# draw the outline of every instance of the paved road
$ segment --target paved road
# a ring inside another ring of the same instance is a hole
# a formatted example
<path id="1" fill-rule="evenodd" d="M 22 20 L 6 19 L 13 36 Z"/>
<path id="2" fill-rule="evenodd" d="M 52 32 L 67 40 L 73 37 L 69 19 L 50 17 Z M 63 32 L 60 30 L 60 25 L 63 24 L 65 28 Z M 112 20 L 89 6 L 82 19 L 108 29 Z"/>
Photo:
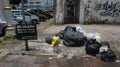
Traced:
<path id="1" fill-rule="evenodd" d="M 50 57 L 51 56 L 33 56 L 23 55 L 25 56 L 19 55 L 11 55 L 7 57 L 4 61 L 0 63 L 0 67 L 120 67 L 120 63 L 112 62 L 104 62 L 97 59 L 93 57 L 83 58 L 85 57 L 73 57 L 72 59 L 60 58 L 54 58 L 53 56 L 51 60 Z"/>

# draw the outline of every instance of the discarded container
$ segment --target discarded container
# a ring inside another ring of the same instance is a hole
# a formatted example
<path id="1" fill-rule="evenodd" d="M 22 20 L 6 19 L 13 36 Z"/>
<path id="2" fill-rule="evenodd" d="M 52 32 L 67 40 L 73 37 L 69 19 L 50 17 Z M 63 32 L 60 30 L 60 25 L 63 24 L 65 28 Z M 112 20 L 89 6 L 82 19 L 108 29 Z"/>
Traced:
<path id="1" fill-rule="evenodd" d="M 52 38 L 52 42 L 51 46 L 53 47 L 57 45 L 60 41 L 60 40 L 59 36 L 55 36 Z"/>

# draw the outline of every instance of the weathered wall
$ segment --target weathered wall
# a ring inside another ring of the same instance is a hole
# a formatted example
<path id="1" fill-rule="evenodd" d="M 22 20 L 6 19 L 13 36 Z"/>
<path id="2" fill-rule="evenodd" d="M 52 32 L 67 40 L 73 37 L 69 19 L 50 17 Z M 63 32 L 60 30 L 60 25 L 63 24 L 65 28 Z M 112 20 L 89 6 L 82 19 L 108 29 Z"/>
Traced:
<path id="1" fill-rule="evenodd" d="M 86 14 L 86 19 L 91 19 L 97 23 L 99 20 L 100 22 L 99 23 L 102 21 L 106 23 L 120 23 L 120 0 L 89 0 L 88 2 L 87 0 L 86 7 L 86 11 L 85 16 Z"/>
<path id="2" fill-rule="evenodd" d="M 64 20 L 64 4 L 65 0 L 57 0 L 56 3 L 56 14 L 55 19 L 57 24 L 63 24 Z"/>
<path id="3" fill-rule="evenodd" d="M 1 19 L 5 20 L 5 10 L 4 9 L 5 5 L 4 4 L 4 0 L 0 0 L 0 19 Z"/>
<path id="4" fill-rule="evenodd" d="M 80 6 L 79 4 L 80 9 L 79 12 L 80 10 L 79 17 L 79 23 L 82 24 L 84 22 L 85 16 L 84 17 L 85 13 L 85 0 L 80 0 Z"/>
<path id="5" fill-rule="evenodd" d="M 115 23 L 120 23 L 120 0 L 80 0 L 80 8 L 79 12 L 80 10 L 79 17 L 79 21 L 81 24 L 84 20 L 82 19 L 90 19 L 95 23 L 113 23 L 117 24 Z M 65 2 L 67 0 L 56 0 L 56 14 L 55 19 L 57 24 L 63 24 L 64 20 L 64 14 L 65 6 L 64 8 Z"/>

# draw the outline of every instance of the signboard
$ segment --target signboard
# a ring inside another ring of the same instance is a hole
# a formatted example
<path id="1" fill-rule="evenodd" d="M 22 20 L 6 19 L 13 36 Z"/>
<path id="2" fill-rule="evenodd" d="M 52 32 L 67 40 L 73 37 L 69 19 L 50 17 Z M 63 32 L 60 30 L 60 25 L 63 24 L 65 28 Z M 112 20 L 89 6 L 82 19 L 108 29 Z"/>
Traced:
<path id="1" fill-rule="evenodd" d="M 37 38 L 37 32 L 36 25 L 32 24 L 17 24 L 16 27 L 16 31 L 17 39 L 20 40 L 36 40 Z"/>

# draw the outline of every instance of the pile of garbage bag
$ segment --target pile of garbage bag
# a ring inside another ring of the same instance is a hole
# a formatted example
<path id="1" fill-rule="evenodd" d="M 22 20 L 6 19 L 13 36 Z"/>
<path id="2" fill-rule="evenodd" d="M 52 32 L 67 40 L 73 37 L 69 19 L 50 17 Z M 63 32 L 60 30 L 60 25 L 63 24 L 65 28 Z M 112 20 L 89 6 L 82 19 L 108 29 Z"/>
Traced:
<path id="1" fill-rule="evenodd" d="M 59 37 L 59 41 L 61 38 L 63 40 L 63 44 L 67 47 L 72 47 L 83 46 L 86 42 L 86 38 L 83 34 L 83 33 L 78 32 L 76 29 L 76 27 L 68 26 L 63 30 L 62 30 L 58 33 L 53 36 L 50 36 L 46 37 L 46 41 L 47 43 L 52 45 L 52 41 L 53 42 L 56 40 L 53 38 L 58 37 Z M 57 39 L 56 42 L 55 44 L 57 44 Z"/>
<path id="2" fill-rule="evenodd" d="M 109 62 L 114 61 L 116 60 L 116 56 L 114 52 L 112 51 L 110 47 L 109 42 L 101 42 L 101 34 L 99 33 L 86 33 L 80 26 L 74 27 L 76 26 L 65 26 L 67 27 L 63 30 L 62 30 L 54 35 L 55 36 L 50 36 L 46 37 L 46 41 L 49 45 L 50 43 L 52 47 L 54 47 L 58 44 L 59 44 L 62 39 L 64 41 L 62 41 L 64 46 L 69 47 L 77 47 L 86 45 L 85 46 L 86 54 L 93 56 L 95 56 L 100 59 L 100 60 Z"/>
<path id="3" fill-rule="evenodd" d="M 89 40 L 88 40 L 86 45 L 85 46 L 86 53 L 93 56 L 97 56 L 95 55 L 99 53 L 99 48 L 101 47 L 100 43 L 97 42 L 96 39 L 91 39 Z"/>
<path id="4" fill-rule="evenodd" d="M 116 60 L 116 56 L 114 52 L 112 51 L 108 42 L 102 42 L 101 45 L 99 53 L 95 56 L 98 58 L 99 58 L 104 61 L 110 61 L 108 62 L 115 61 Z"/>
<path id="5" fill-rule="evenodd" d="M 69 26 L 65 28 L 64 33 L 63 44 L 68 47 L 72 47 L 83 46 L 84 45 L 86 41 L 86 37 L 81 33 L 77 31 L 75 27 L 74 27 Z"/>

